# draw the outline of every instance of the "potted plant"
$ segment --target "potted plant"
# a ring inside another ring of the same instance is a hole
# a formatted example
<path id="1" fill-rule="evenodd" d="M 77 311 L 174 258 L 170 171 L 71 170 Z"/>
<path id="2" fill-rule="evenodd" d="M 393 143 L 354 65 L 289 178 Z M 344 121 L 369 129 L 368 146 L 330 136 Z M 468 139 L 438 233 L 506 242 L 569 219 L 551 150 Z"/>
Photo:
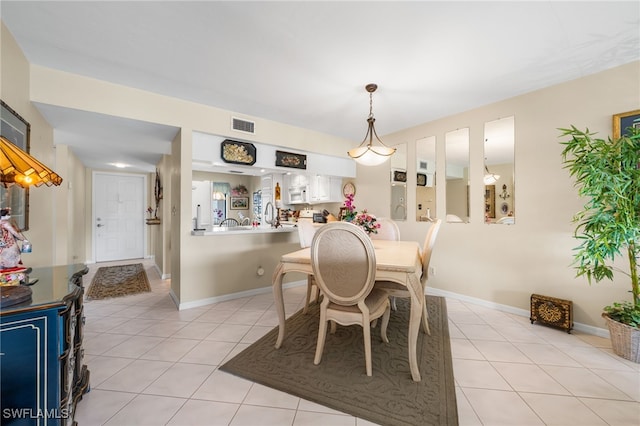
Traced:
<path id="1" fill-rule="evenodd" d="M 640 239 L 640 128 L 627 128 L 625 134 L 615 139 L 599 139 L 587 129 L 584 133 L 573 126 L 569 129 L 559 129 L 564 137 L 572 137 L 569 141 L 563 142 L 562 158 L 564 166 L 576 180 L 579 195 L 587 199 L 583 209 L 574 216 L 573 221 L 577 224 L 574 237 L 580 241 L 574 256 L 574 263 L 578 276 L 586 276 L 590 284 L 594 280 L 613 279 L 614 271 L 629 277 L 632 301 L 615 302 L 604 308 L 603 317 L 607 320 L 614 352 L 618 355 L 635 362 L 640 362 L 640 298 L 639 275 Z M 613 267 L 613 261 L 619 257 L 626 257 L 629 270 Z"/>

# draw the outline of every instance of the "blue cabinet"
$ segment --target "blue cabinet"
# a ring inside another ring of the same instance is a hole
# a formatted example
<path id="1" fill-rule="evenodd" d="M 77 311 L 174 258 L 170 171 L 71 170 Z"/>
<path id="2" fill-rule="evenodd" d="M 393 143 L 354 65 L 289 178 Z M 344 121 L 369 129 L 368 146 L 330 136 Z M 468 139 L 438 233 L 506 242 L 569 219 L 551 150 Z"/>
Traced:
<path id="1" fill-rule="evenodd" d="M 88 270 L 82 265 L 35 268 L 30 277 L 39 280 L 32 288 L 32 300 L 0 310 L 0 425 L 74 425 L 73 417 L 76 404 L 89 387 L 89 373 L 83 359 L 82 339 L 83 311 L 83 292 L 82 277 Z"/>

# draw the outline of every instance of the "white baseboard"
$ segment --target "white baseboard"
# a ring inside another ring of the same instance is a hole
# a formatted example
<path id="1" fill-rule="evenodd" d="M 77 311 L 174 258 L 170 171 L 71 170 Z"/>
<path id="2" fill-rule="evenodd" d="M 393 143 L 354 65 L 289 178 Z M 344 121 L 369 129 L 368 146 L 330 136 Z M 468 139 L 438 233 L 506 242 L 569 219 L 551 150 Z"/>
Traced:
<path id="1" fill-rule="evenodd" d="M 447 291 L 434 288 L 428 287 L 426 293 L 429 294 L 462 301 L 497 310 L 503 312 L 509 313 L 528 318 L 530 318 L 530 311 L 480 299 Z M 610 337 L 609 330 L 580 323 L 574 323 L 573 329 L 584 333 L 606 338 Z"/>
<path id="2" fill-rule="evenodd" d="M 226 301 L 245 297 L 268 293 L 272 292 L 272 286 L 260 288 L 219 296 L 188 302 L 181 303 L 180 304 L 172 290 L 170 290 L 170 295 L 179 310 L 189 309 Z M 307 285 L 307 280 L 301 280 L 288 283 L 283 285 L 283 289 Z"/>

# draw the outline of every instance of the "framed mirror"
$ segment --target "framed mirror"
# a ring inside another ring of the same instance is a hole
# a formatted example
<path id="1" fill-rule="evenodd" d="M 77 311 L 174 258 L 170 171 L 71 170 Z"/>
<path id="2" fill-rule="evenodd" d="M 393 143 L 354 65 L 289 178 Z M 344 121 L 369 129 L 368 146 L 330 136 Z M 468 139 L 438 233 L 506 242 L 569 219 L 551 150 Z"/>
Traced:
<path id="1" fill-rule="evenodd" d="M 436 183 L 435 179 L 436 163 L 436 136 L 430 136 L 416 141 L 416 169 L 417 173 L 416 180 L 416 221 L 422 221 L 429 222 L 436 219 Z"/>
<path id="2" fill-rule="evenodd" d="M 0 134 L 24 151 L 30 153 L 30 124 L 0 99 Z M 19 230 L 24 231 L 29 230 L 29 189 L 14 185 L 7 187 L 0 185 L 0 207 L 5 208 L 9 207 L 11 210 L 11 217 Z"/>
<path id="3" fill-rule="evenodd" d="M 515 142 L 514 117 L 512 116 L 485 123 L 484 130 L 484 216 L 486 224 L 515 224 L 515 183 L 514 152 Z"/>
<path id="4" fill-rule="evenodd" d="M 396 151 L 390 160 L 391 168 L 391 185 L 390 189 L 391 193 L 390 218 L 396 221 L 405 221 L 407 217 L 406 186 L 407 182 L 407 150 L 406 143 L 395 145 Z"/>
<path id="5" fill-rule="evenodd" d="M 446 222 L 453 223 L 469 223 L 469 196 L 468 191 L 469 169 L 469 128 L 463 128 L 448 132 L 445 135 L 446 177 Z"/>

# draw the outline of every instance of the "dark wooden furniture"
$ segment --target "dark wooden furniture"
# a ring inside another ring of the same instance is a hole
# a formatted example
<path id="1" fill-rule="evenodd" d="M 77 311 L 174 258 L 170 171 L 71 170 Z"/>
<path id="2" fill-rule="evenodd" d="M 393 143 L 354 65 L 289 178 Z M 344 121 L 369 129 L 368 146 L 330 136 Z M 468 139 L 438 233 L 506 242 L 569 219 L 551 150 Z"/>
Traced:
<path id="1" fill-rule="evenodd" d="M 39 280 L 32 287 L 32 296 L 30 300 L 0 309 L 0 407 L 0 424 L 5 425 L 75 425 L 74 416 L 76 404 L 89 389 L 89 372 L 83 358 L 83 327 L 84 323 L 83 302 L 83 276 L 89 271 L 85 265 L 77 264 L 33 269 L 29 276 L 31 280 Z"/>
<path id="2" fill-rule="evenodd" d="M 569 334 L 573 326 L 573 306 L 572 301 L 545 296 L 537 294 L 532 294 L 530 301 L 531 309 L 530 320 L 532 324 L 536 321 L 542 324 L 560 328 L 566 330 Z"/>

